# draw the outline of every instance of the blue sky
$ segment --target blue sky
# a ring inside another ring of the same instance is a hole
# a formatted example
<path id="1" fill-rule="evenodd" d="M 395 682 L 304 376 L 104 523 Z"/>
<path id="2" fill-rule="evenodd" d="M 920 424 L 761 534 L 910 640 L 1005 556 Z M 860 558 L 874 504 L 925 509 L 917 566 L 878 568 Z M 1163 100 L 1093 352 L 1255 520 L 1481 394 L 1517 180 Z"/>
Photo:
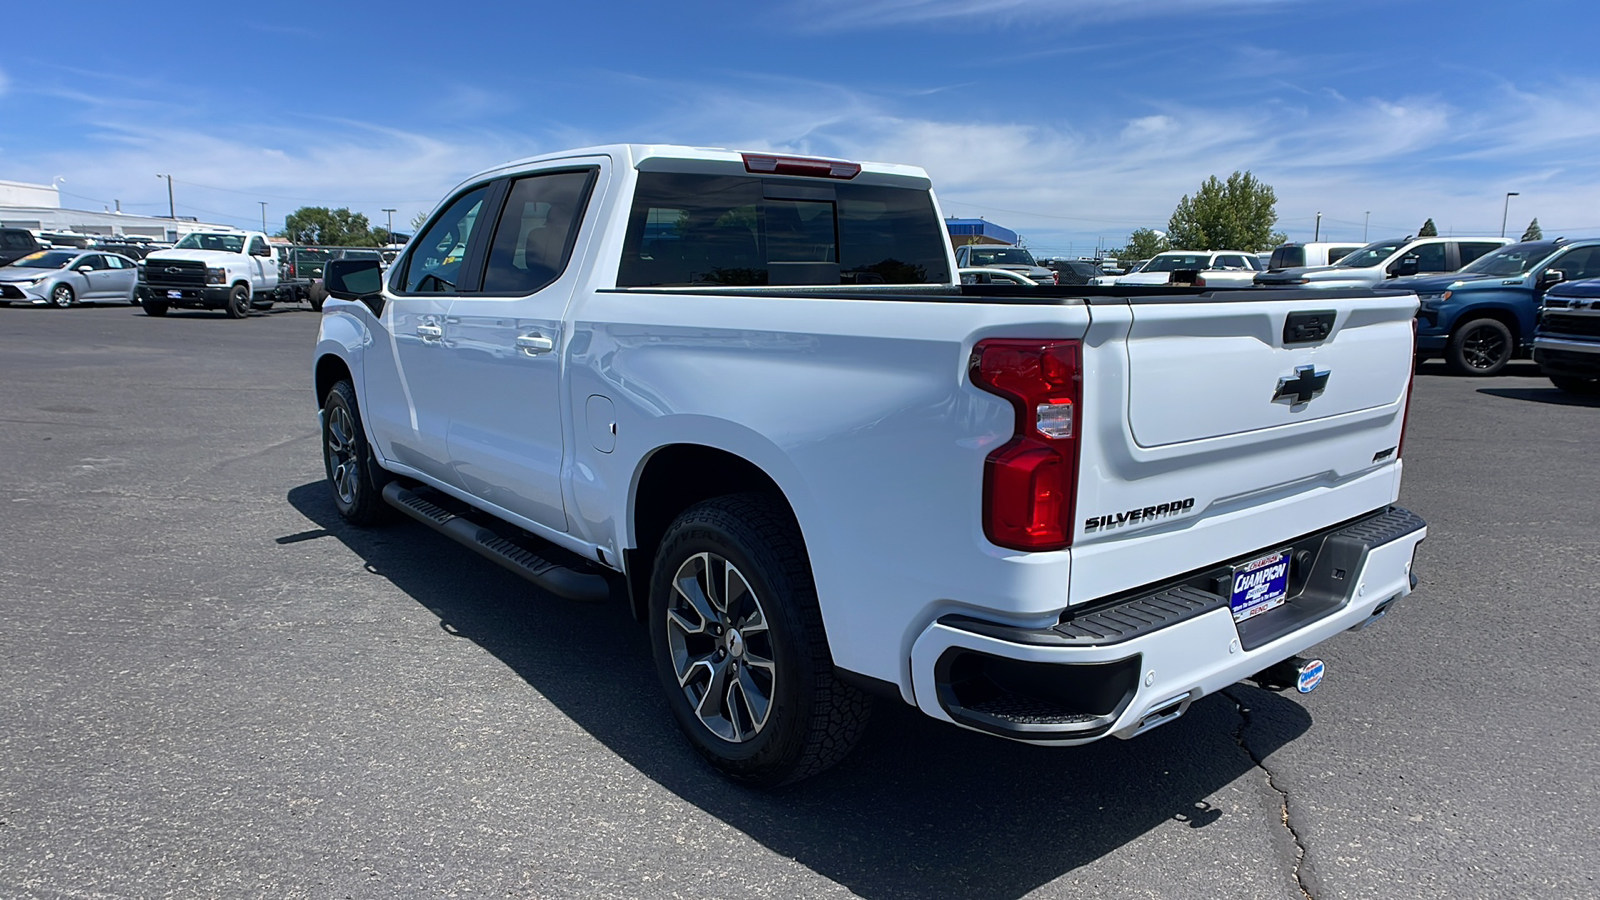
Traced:
<path id="1" fill-rule="evenodd" d="M 1308 241 L 1319 210 L 1324 238 L 1360 239 L 1369 214 L 1371 239 L 1412 232 L 1431 216 L 1442 233 L 1499 234 L 1506 191 L 1513 237 L 1536 215 L 1547 235 L 1600 235 L 1600 5 L 1580 2 L 1310 2 L 1306 0 L 940 0 L 772 0 L 764 4 L 684 0 L 672 3 L 162 3 L 72 7 L 31 3 L 5 14 L 8 50 L 0 59 L 0 179 L 48 183 L 61 176 L 64 206 L 166 214 L 165 172 L 173 174 L 179 215 L 259 227 L 262 199 L 272 230 L 299 205 L 349 206 L 381 225 L 390 206 L 398 229 L 471 172 L 520 156 L 611 141 L 665 141 L 740 149 L 772 149 L 921 165 L 930 171 L 948 215 L 983 216 L 1020 232 L 1037 252 L 1074 255 L 1121 242 L 1134 227 L 1163 228 L 1175 203 L 1207 177 L 1247 168 L 1278 191 L 1279 229 Z"/>

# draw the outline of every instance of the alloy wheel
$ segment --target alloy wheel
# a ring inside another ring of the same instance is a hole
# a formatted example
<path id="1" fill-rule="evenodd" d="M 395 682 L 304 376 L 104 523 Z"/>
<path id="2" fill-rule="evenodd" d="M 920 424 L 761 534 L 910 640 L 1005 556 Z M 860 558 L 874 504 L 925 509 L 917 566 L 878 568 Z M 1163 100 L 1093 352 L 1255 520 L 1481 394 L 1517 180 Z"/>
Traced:
<path id="1" fill-rule="evenodd" d="M 755 738 L 767 723 L 776 687 L 776 671 L 771 634 L 765 612 L 751 584 L 729 560 L 715 553 L 701 552 L 686 559 L 673 578 L 665 625 L 674 672 L 696 718 L 718 738 L 731 743 L 743 743 Z"/>
<path id="2" fill-rule="evenodd" d="M 341 501 L 348 506 L 355 504 L 358 487 L 358 463 L 356 455 L 354 423 L 348 410 L 340 405 L 335 405 L 329 410 L 325 441 L 326 451 L 329 457 L 333 485 Z"/>
<path id="3" fill-rule="evenodd" d="M 1497 329 L 1490 327 L 1478 327 L 1467 333 L 1462 342 L 1462 355 L 1465 362 L 1474 369 L 1492 369 L 1505 357 L 1508 347 L 1503 335 Z"/>

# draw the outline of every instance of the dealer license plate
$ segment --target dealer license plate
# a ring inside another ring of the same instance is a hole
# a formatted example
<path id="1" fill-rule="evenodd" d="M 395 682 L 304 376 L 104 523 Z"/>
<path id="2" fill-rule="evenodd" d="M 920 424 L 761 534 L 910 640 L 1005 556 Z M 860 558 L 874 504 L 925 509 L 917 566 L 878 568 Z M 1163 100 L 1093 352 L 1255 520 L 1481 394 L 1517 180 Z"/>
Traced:
<path id="1" fill-rule="evenodd" d="M 1280 551 L 1233 568 L 1231 608 L 1234 621 L 1242 621 L 1264 613 L 1283 605 L 1287 598 L 1290 559 L 1288 551 Z"/>
<path id="2" fill-rule="evenodd" d="M 167 297 L 173 299 L 182 299 L 183 294 L 181 290 L 169 290 L 165 293 Z"/>

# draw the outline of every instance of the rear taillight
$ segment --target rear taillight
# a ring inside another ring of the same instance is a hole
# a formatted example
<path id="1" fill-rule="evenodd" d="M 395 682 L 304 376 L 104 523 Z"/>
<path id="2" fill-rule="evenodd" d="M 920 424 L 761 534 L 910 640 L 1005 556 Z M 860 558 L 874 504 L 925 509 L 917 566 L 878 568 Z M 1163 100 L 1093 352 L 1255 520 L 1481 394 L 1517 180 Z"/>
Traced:
<path id="1" fill-rule="evenodd" d="M 1015 437 L 989 455 L 985 462 L 983 512 L 985 534 L 991 542 L 1003 547 L 1032 551 L 1057 550 L 1072 545 L 1081 415 L 1081 343 L 1075 340 L 1061 341 L 998 339 L 981 341 L 973 350 L 969 373 L 975 386 L 1010 400 L 1016 414 Z"/>
<path id="2" fill-rule="evenodd" d="M 1411 365 L 1402 420 L 1402 427 L 1396 451 L 1397 459 L 1403 456 L 1404 443 L 1409 417 L 1409 412 L 1414 384 L 1414 377 L 1417 365 L 1416 341 L 1417 321 L 1414 317 L 1412 323 L 1413 340 L 1411 354 Z"/>
<path id="3" fill-rule="evenodd" d="M 851 180 L 861 172 L 861 165 L 850 162 L 825 159 L 743 153 L 742 157 L 746 170 L 751 173 L 762 174 L 796 175 Z"/>

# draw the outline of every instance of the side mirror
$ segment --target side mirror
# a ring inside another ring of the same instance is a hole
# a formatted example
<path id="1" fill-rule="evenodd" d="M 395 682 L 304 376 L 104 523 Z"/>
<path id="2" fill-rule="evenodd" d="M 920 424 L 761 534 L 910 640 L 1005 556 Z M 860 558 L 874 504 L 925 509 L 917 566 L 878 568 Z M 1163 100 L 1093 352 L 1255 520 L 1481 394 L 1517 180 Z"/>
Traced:
<path id="1" fill-rule="evenodd" d="M 1537 283 L 1538 288 L 1547 288 L 1565 280 L 1565 274 L 1562 270 L 1548 269 L 1540 273 Z"/>
<path id="2" fill-rule="evenodd" d="M 1397 262 L 1390 268 L 1389 273 L 1391 277 L 1403 277 L 1415 275 L 1419 273 L 1420 259 L 1415 255 L 1408 255 Z"/>
<path id="3" fill-rule="evenodd" d="M 89 265 L 85 264 L 80 266 L 76 268 L 76 271 L 87 274 L 94 271 L 93 267 Z"/>
<path id="4" fill-rule="evenodd" d="M 377 259 L 338 259 L 328 261 L 324 267 L 323 282 L 329 296 L 348 301 L 357 301 L 365 303 L 377 314 L 382 310 L 382 272 Z"/>

